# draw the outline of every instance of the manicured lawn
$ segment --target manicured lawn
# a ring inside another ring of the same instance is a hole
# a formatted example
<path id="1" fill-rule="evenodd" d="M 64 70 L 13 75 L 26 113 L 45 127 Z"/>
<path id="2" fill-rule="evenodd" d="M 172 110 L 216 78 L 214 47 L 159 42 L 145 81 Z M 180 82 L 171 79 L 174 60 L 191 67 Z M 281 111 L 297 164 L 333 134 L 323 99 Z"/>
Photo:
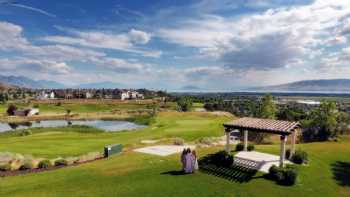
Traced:
<path id="1" fill-rule="evenodd" d="M 47 157 L 51 158 L 59 156 L 74 156 L 93 151 L 103 151 L 103 146 L 110 144 L 115 144 L 120 143 L 127 146 L 131 146 L 139 143 L 143 139 L 155 139 L 180 137 L 188 141 L 192 141 L 198 138 L 208 136 L 219 136 L 223 135 L 222 123 L 230 119 L 226 117 L 212 115 L 208 113 L 189 113 L 167 112 L 158 113 L 155 123 L 144 129 L 137 131 L 106 133 L 95 133 L 93 129 L 88 129 L 86 133 L 76 132 L 77 128 L 52 128 L 30 129 L 33 133 L 32 135 L 24 136 L 4 134 L 0 135 L 0 152 L 6 151 L 32 155 L 40 157 Z"/>
<path id="2" fill-rule="evenodd" d="M 106 103 L 102 102 L 100 103 L 70 103 L 52 104 L 42 103 L 38 104 L 34 104 L 16 103 L 15 105 L 19 108 L 26 108 L 35 106 L 39 108 L 40 112 L 41 113 L 45 114 L 46 113 L 52 114 L 53 113 L 66 113 L 67 108 L 68 109 L 73 113 L 82 113 L 95 112 L 93 113 L 100 112 L 111 112 L 117 110 L 137 110 L 152 109 L 153 104 L 145 103 L 129 102 L 131 103 Z M 5 113 L 7 108 L 8 104 L 0 104 L 0 113 Z M 168 103 L 167 107 L 171 107 L 172 103 Z"/>
<path id="3" fill-rule="evenodd" d="M 343 137 L 341 142 L 330 142 L 299 144 L 297 147 L 309 153 L 310 164 L 306 166 L 299 166 L 299 179 L 296 185 L 290 187 L 278 185 L 274 182 L 264 179 L 259 172 L 250 181 L 241 183 L 203 172 L 199 172 L 192 175 L 176 175 L 175 171 L 180 170 L 179 155 L 163 157 L 149 155 L 127 151 L 108 159 L 73 167 L 35 174 L 31 174 L 14 177 L 0 178 L 0 196 L 128 196 L 254 196 L 265 197 L 276 196 L 285 196 L 290 197 L 301 196 L 341 196 L 350 196 L 350 137 Z M 148 128 L 137 132 L 109 133 L 79 133 L 75 131 L 66 131 L 58 129 L 36 132 L 30 136 L 23 137 L 6 135 L 0 136 L 0 151 L 9 151 L 51 157 L 77 154 L 99 150 L 106 144 L 113 143 L 122 143 L 131 148 L 142 139 L 151 139 L 169 137 L 181 137 L 189 141 L 205 136 L 219 136 L 223 134 L 222 123 L 230 119 L 226 117 L 216 116 L 206 113 L 187 113 L 165 112 L 159 114 L 155 123 Z M 260 145 L 255 147 L 259 151 L 278 154 L 280 145 Z M 202 156 L 224 149 L 223 147 L 199 148 L 198 153 Z"/>
<path id="4" fill-rule="evenodd" d="M 154 156 L 131 152 L 124 153 L 108 159 L 76 167 L 71 167 L 54 171 L 16 177 L 9 177 L 1 179 L 0 190 L 0 196 L 288 196 L 316 196 L 350 196 L 350 186 L 341 186 L 346 180 L 338 181 L 333 178 L 332 164 L 341 161 L 350 163 L 349 153 L 350 151 L 350 141 L 347 137 L 343 142 L 339 143 L 328 142 L 326 143 L 316 143 L 301 145 L 300 147 L 309 153 L 311 161 L 309 165 L 300 167 L 300 174 L 298 183 L 293 187 L 280 186 L 269 180 L 264 179 L 258 173 L 253 179 L 246 183 L 239 183 L 219 177 L 201 172 L 191 175 L 171 175 L 171 171 L 177 171 L 180 167 L 178 155 L 163 157 Z M 278 146 L 258 146 L 258 150 L 269 152 L 278 152 Z M 198 151 L 202 155 L 222 149 L 222 147 L 201 149 Z M 349 172 L 349 169 L 344 169 L 340 169 Z"/>

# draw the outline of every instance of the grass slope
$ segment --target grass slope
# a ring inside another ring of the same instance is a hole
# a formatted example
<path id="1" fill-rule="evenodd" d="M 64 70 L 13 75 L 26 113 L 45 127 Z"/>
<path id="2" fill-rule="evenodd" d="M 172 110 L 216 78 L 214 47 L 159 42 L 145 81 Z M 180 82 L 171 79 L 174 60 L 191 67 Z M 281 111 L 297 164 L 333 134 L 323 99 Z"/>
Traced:
<path id="1" fill-rule="evenodd" d="M 339 185 L 347 180 L 338 181 L 333 178 L 332 164 L 338 161 L 350 162 L 348 155 L 350 151 L 350 139 L 346 138 L 343 142 L 339 143 L 328 142 L 324 143 L 316 143 L 301 145 L 302 149 L 310 153 L 311 161 L 310 165 L 300 167 L 300 175 L 298 184 L 292 187 L 279 186 L 272 182 L 261 177 L 260 174 L 247 183 L 240 183 L 234 182 L 215 176 L 200 172 L 193 175 L 172 175 L 167 172 L 180 169 L 180 167 L 178 155 L 166 157 L 162 157 L 147 155 L 139 153 L 129 152 L 113 157 L 107 160 L 99 161 L 77 167 L 72 167 L 44 173 L 5 178 L 1 180 L 0 189 L 0 196 L 120 196 L 215 196 L 284 196 L 288 197 L 301 196 L 349 196 L 350 192 L 350 187 Z M 278 152 L 278 146 L 258 146 L 258 150 L 275 153 Z M 223 148 L 199 149 L 201 155 L 216 151 Z"/>

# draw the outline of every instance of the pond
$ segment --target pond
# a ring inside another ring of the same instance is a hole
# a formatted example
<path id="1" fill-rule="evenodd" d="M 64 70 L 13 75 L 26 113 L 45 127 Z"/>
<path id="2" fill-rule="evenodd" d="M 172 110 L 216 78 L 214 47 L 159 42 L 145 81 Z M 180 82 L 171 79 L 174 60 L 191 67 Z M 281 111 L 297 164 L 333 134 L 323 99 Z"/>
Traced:
<path id="1" fill-rule="evenodd" d="M 126 130 L 131 130 L 144 128 L 147 127 L 143 125 L 139 125 L 132 122 L 127 121 L 111 120 L 57 120 L 44 120 L 40 121 L 34 121 L 22 123 L 0 123 L 0 132 L 2 132 L 19 129 L 23 129 L 41 127 L 62 127 L 72 125 L 82 125 L 89 126 L 104 130 L 107 132 L 114 132 Z"/>

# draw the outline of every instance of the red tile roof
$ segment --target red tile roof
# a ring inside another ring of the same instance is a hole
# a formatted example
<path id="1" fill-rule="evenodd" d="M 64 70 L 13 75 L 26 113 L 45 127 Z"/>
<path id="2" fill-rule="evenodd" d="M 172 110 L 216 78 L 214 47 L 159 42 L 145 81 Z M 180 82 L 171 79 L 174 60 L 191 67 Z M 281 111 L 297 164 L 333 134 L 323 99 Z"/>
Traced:
<path id="1" fill-rule="evenodd" d="M 224 127 L 232 129 L 248 130 L 252 130 L 260 132 L 274 133 L 283 134 L 290 134 L 293 129 L 300 127 L 299 123 L 297 122 L 283 121 L 279 120 L 267 119 L 254 118 L 246 117 L 245 118 L 241 118 L 224 124 Z"/>

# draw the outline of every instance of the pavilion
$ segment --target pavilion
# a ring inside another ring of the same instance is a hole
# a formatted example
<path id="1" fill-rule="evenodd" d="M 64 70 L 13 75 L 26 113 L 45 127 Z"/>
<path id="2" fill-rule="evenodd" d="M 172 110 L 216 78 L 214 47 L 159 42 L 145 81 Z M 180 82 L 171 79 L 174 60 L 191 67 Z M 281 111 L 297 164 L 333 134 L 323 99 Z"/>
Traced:
<path id="1" fill-rule="evenodd" d="M 246 117 L 242 118 L 224 124 L 226 136 L 226 151 L 229 152 L 230 150 L 230 133 L 235 130 L 239 130 L 239 131 L 244 133 L 244 151 L 247 151 L 248 143 L 248 131 L 256 132 L 261 133 L 268 133 L 280 135 L 281 144 L 280 149 L 279 166 L 284 167 L 286 147 L 287 137 L 291 135 L 290 148 L 290 158 L 295 152 L 295 148 L 296 140 L 298 133 L 300 129 L 300 124 L 297 122 L 283 121 L 279 120 L 267 119 L 252 118 Z"/>

